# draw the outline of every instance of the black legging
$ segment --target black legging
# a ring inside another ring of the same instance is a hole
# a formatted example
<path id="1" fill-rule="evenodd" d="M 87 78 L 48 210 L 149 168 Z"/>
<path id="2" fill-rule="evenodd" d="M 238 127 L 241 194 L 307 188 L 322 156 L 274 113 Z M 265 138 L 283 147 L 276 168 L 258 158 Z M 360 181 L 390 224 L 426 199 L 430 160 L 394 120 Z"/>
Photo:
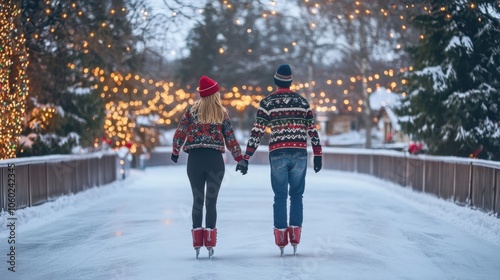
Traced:
<path id="1" fill-rule="evenodd" d="M 204 201 L 205 203 L 206 211 L 205 224 L 206 228 L 215 228 L 217 216 L 216 205 L 219 191 L 225 172 L 225 167 L 221 152 L 214 149 L 190 149 L 187 164 L 187 174 L 191 185 L 193 196 L 192 219 L 194 229 L 202 226 L 203 210 Z M 205 184 L 207 188 L 207 192 L 205 197 Z"/>

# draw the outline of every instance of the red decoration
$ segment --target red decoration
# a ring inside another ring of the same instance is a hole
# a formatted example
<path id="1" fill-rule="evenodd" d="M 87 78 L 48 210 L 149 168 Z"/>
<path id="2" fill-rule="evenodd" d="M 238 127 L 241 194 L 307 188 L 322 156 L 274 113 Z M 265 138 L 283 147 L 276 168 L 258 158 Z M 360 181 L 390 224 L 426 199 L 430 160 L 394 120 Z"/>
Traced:
<path id="1" fill-rule="evenodd" d="M 420 153 L 423 147 L 424 146 L 420 143 L 411 142 L 408 148 L 408 152 L 409 150 L 410 154 L 414 154 L 413 155 Z"/>

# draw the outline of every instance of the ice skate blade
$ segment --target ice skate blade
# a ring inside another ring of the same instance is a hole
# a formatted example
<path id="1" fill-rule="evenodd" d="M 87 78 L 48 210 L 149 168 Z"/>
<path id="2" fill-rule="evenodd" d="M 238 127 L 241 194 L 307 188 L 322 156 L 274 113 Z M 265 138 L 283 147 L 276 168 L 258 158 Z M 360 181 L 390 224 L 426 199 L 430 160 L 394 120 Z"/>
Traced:
<path id="1" fill-rule="evenodd" d="M 198 259 L 199 258 L 200 248 L 195 248 L 196 252 L 196 259 Z"/>
<path id="2" fill-rule="evenodd" d="M 214 249 L 212 248 L 208 248 L 207 246 L 208 254 L 209 260 L 214 254 Z"/>

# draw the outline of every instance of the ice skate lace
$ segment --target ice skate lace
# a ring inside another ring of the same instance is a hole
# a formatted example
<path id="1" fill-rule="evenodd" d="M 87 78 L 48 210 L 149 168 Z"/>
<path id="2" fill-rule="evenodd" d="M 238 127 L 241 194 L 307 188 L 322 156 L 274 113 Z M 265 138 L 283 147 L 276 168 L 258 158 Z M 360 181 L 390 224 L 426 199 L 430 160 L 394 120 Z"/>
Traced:
<path id="1" fill-rule="evenodd" d="M 281 231 L 280 229 L 280 242 L 283 243 L 284 243 L 285 239 L 285 237 L 286 231 Z"/>

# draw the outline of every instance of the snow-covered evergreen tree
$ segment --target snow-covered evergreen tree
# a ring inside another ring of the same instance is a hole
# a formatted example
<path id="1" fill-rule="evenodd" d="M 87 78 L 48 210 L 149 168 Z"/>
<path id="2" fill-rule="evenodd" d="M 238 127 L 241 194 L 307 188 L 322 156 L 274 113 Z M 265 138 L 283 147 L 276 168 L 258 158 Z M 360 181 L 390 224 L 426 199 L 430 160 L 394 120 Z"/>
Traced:
<path id="1" fill-rule="evenodd" d="M 420 44 L 408 50 L 415 61 L 414 70 L 408 74 L 407 93 L 396 113 L 403 117 L 402 127 L 405 132 L 426 143 L 431 154 L 469 156 L 500 160 L 500 6 L 498 1 L 486 0 L 472 1 L 464 0 L 440 1 L 432 0 L 425 13 L 414 17 L 413 24 L 421 30 L 421 39 Z"/>
<path id="2" fill-rule="evenodd" d="M 141 62 L 136 47 L 140 38 L 134 35 L 128 8 L 132 14 L 137 13 L 131 6 L 132 0 L 117 0 L 101 2 L 80 0 L 76 1 L 37 1 L 27 0 L 21 1 L 22 20 L 27 39 L 26 45 L 29 51 L 30 63 L 27 72 L 30 77 L 30 93 L 27 101 L 26 118 L 17 155 L 22 156 L 68 153 L 76 146 L 91 147 L 105 135 L 103 125 L 106 116 L 105 105 L 106 101 L 127 98 L 112 91 L 116 86 L 107 91 L 106 79 L 96 79 L 114 72 L 135 73 Z M 115 81 L 112 76 L 109 80 Z"/>

